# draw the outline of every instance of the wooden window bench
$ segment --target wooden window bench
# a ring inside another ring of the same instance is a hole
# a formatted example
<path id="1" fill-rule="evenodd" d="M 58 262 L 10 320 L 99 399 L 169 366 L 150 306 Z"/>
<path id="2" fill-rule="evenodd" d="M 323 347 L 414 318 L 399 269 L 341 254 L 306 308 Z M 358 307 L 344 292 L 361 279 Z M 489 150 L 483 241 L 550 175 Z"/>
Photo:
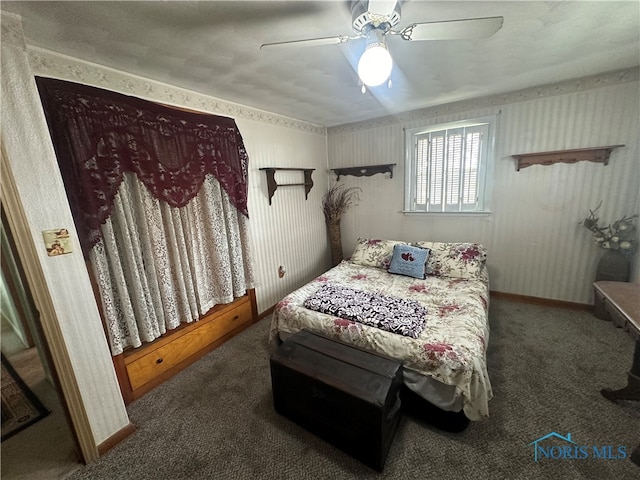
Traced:
<path id="1" fill-rule="evenodd" d="M 243 296 L 228 304 L 216 305 L 199 320 L 179 327 L 168 332 L 156 340 L 135 349 L 131 348 L 113 358 L 114 364 L 124 401 L 128 404 L 137 399 L 173 376 L 254 323 L 258 317 L 254 290 L 252 289 Z"/>

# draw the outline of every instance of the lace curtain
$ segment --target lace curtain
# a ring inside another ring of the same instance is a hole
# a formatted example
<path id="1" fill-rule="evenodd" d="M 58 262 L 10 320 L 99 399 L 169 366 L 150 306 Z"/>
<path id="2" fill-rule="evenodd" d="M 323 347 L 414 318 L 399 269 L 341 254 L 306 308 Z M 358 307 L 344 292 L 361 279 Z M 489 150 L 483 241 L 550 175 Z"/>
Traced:
<path id="1" fill-rule="evenodd" d="M 100 225 L 109 217 L 115 196 L 126 172 L 135 173 L 140 181 L 159 199 L 174 207 L 183 207 L 197 194 L 207 174 L 213 175 L 227 193 L 235 207 L 247 216 L 247 177 L 248 159 L 241 136 L 233 119 L 178 110 L 113 92 L 65 81 L 36 77 L 37 84 L 70 203 L 85 255 L 100 238 Z"/>
<path id="2" fill-rule="evenodd" d="M 247 155 L 233 119 L 179 111 L 115 93 L 62 81 L 38 78 L 37 82 L 83 251 L 89 261 L 99 288 L 112 354 L 120 354 L 127 347 L 138 347 L 185 322 L 196 320 L 217 304 L 231 302 L 254 286 L 249 240 L 249 225 L 246 205 Z"/>
<path id="3" fill-rule="evenodd" d="M 126 174 L 114 201 L 111 215 L 101 227 L 102 238 L 92 249 L 89 257 L 101 294 L 103 309 L 112 351 L 115 356 L 128 346 L 139 347 L 144 342 L 149 342 L 184 322 L 194 321 L 218 303 L 229 303 L 253 287 L 253 274 L 251 266 L 248 237 L 248 219 L 239 213 L 214 177 L 208 176 L 195 198 L 184 207 L 175 208 L 153 197 L 147 188 L 132 174 Z"/>

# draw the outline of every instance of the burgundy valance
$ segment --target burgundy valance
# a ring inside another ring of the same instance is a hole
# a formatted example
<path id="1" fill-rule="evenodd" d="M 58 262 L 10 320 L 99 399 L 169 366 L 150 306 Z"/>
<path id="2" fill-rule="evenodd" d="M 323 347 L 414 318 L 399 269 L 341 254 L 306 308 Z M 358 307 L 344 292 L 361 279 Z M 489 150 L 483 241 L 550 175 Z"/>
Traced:
<path id="1" fill-rule="evenodd" d="M 126 172 L 135 173 L 157 199 L 165 201 L 173 207 L 183 207 L 197 194 L 207 174 L 213 175 L 225 190 L 234 206 L 247 217 L 247 180 L 248 158 L 240 133 L 233 119 L 219 116 L 189 112 L 94 87 L 54 79 L 37 77 L 37 83 L 70 204 L 83 249 L 87 253 L 101 238 L 100 225 L 109 217 L 115 196 Z"/>

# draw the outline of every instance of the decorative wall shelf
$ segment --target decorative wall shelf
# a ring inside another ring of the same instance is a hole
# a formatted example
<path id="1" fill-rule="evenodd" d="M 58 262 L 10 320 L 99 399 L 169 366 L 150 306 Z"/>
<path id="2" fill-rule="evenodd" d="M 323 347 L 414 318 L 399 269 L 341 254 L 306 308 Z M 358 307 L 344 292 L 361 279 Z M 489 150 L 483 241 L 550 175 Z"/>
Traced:
<path id="1" fill-rule="evenodd" d="M 580 161 L 588 161 L 606 164 L 607 166 L 611 152 L 616 148 L 623 147 L 625 145 L 614 145 L 610 146 L 596 147 L 577 149 L 512 155 L 516 160 L 516 170 L 518 171 L 523 168 L 533 165 L 551 165 L 557 163 L 574 163 Z"/>
<path id="2" fill-rule="evenodd" d="M 271 205 L 273 196 L 278 187 L 285 186 L 305 186 L 305 199 L 308 199 L 308 194 L 314 185 L 311 177 L 312 173 L 315 169 L 299 168 L 285 168 L 270 167 L 266 168 L 259 168 L 266 173 L 268 193 L 269 197 L 269 205 Z M 304 183 L 278 183 L 275 179 L 275 171 L 302 171 L 304 174 Z"/>
<path id="3" fill-rule="evenodd" d="M 340 176 L 349 175 L 358 176 L 356 177 L 365 176 L 371 176 L 378 173 L 390 173 L 390 178 L 393 178 L 393 167 L 397 164 L 385 164 L 365 166 L 344 167 L 331 169 L 337 176 L 337 180 L 339 180 Z"/>

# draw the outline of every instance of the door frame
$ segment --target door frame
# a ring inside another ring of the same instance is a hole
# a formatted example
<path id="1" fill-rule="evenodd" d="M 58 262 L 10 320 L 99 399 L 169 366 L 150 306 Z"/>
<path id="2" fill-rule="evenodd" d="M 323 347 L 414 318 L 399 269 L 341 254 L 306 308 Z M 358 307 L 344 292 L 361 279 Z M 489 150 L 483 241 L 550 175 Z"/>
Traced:
<path id="1" fill-rule="evenodd" d="M 16 242 L 16 248 L 39 315 L 37 322 L 45 349 L 44 353 L 50 364 L 63 409 L 66 413 L 81 462 L 88 464 L 98 459 L 99 454 L 88 417 L 54 306 L 41 266 L 37 260 L 38 256 L 33 243 L 29 241 Z M 4 146 L 0 144 L 0 201 L 2 201 L 9 226 L 14 238 L 32 238 L 23 206 L 16 187 L 10 164 Z"/>

